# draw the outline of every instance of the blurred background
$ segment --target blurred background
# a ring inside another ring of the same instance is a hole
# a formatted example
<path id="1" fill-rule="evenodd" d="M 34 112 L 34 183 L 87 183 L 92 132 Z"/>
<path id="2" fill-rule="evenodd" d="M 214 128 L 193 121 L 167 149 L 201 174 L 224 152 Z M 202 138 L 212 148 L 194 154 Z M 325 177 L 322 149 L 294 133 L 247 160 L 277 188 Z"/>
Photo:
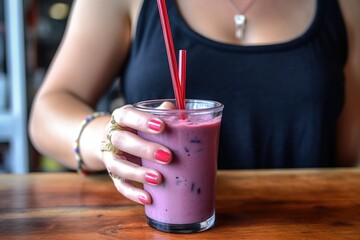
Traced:
<path id="1" fill-rule="evenodd" d="M 29 111 L 34 95 L 42 81 L 52 59 L 59 45 L 65 30 L 67 21 L 73 0 L 0 0 L 0 173 L 18 173 L 52 171 L 64 171 L 56 162 L 41 155 L 35 150 L 29 141 L 27 131 L 27 123 Z"/>

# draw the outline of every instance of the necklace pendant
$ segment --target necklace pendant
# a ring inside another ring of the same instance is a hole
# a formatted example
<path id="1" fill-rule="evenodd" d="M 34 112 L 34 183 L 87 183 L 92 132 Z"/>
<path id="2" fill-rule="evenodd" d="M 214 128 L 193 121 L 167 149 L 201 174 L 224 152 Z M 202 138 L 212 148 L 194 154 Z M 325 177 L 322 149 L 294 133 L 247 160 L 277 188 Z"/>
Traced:
<path id="1" fill-rule="evenodd" d="M 235 28 L 235 37 L 240 40 L 242 40 L 244 36 L 245 31 L 246 17 L 242 14 L 237 14 L 234 16 Z"/>

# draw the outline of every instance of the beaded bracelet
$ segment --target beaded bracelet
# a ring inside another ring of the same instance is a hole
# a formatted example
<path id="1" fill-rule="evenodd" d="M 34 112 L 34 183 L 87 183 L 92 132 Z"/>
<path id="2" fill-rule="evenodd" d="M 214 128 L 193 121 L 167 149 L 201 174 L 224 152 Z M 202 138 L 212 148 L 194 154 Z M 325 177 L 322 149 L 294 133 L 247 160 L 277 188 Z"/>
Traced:
<path id="1" fill-rule="evenodd" d="M 88 171 L 83 168 L 84 162 L 81 156 L 79 145 L 81 136 L 85 128 L 88 124 L 91 121 L 96 118 L 107 115 L 109 114 L 105 112 L 94 112 L 88 116 L 82 121 L 80 126 L 80 130 L 76 139 L 74 142 L 74 148 L 75 158 L 77 162 L 77 172 L 85 175 L 88 174 Z"/>

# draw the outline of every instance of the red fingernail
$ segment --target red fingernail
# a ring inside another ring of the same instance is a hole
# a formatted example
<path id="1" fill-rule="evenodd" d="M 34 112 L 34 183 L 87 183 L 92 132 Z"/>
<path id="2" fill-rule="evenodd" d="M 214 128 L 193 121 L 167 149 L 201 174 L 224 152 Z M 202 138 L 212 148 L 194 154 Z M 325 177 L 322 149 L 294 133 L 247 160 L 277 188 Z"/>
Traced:
<path id="1" fill-rule="evenodd" d="M 156 159 L 162 162 L 169 162 L 171 155 L 171 154 L 162 150 L 157 150 L 159 151 L 156 151 L 154 155 L 155 159 Z"/>
<path id="2" fill-rule="evenodd" d="M 142 204 L 147 205 L 148 203 L 146 197 L 142 195 L 140 195 L 139 194 L 138 199 Z"/>
<path id="3" fill-rule="evenodd" d="M 149 121 L 148 124 L 148 128 L 155 131 L 160 131 L 162 124 L 162 122 L 158 120 L 154 119 L 153 119 Z"/>
<path id="4" fill-rule="evenodd" d="M 158 176 L 156 174 L 150 173 L 146 173 L 145 178 L 146 181 L 151 184 L 158 184 Z"/>

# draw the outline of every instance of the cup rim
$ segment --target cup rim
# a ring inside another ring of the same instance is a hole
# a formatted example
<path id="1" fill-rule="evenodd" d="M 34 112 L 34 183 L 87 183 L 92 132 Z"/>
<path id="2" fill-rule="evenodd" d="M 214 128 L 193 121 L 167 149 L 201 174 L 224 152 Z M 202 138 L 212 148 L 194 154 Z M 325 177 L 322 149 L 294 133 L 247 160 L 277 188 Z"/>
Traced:
<path id="1" fill-rule="evenodd" d="M 133 104 L 133 107 L 136 109 L 147 112 L 163 114 L 169 114 L 190 113 L 200 113 L 204 114 L 205 113 L 218 112 L 222 110 L 223 110 L 224 106 L 223 104 L 217 101 L 204 99 L 186 99 L 186 103 L 193 102 L 206 102 L 213 103 L 213 106 L 211 107 L 202 108 L 198 109 L 158 109 L 147 107 L 142 106 L 140 105 L 145 103 L 149 104 L 159 102 L 163 102 L 168 101 L 174 103 L 177 101 L 174 99 L 152 99 L 150 100 L 144 100 Z"/>

